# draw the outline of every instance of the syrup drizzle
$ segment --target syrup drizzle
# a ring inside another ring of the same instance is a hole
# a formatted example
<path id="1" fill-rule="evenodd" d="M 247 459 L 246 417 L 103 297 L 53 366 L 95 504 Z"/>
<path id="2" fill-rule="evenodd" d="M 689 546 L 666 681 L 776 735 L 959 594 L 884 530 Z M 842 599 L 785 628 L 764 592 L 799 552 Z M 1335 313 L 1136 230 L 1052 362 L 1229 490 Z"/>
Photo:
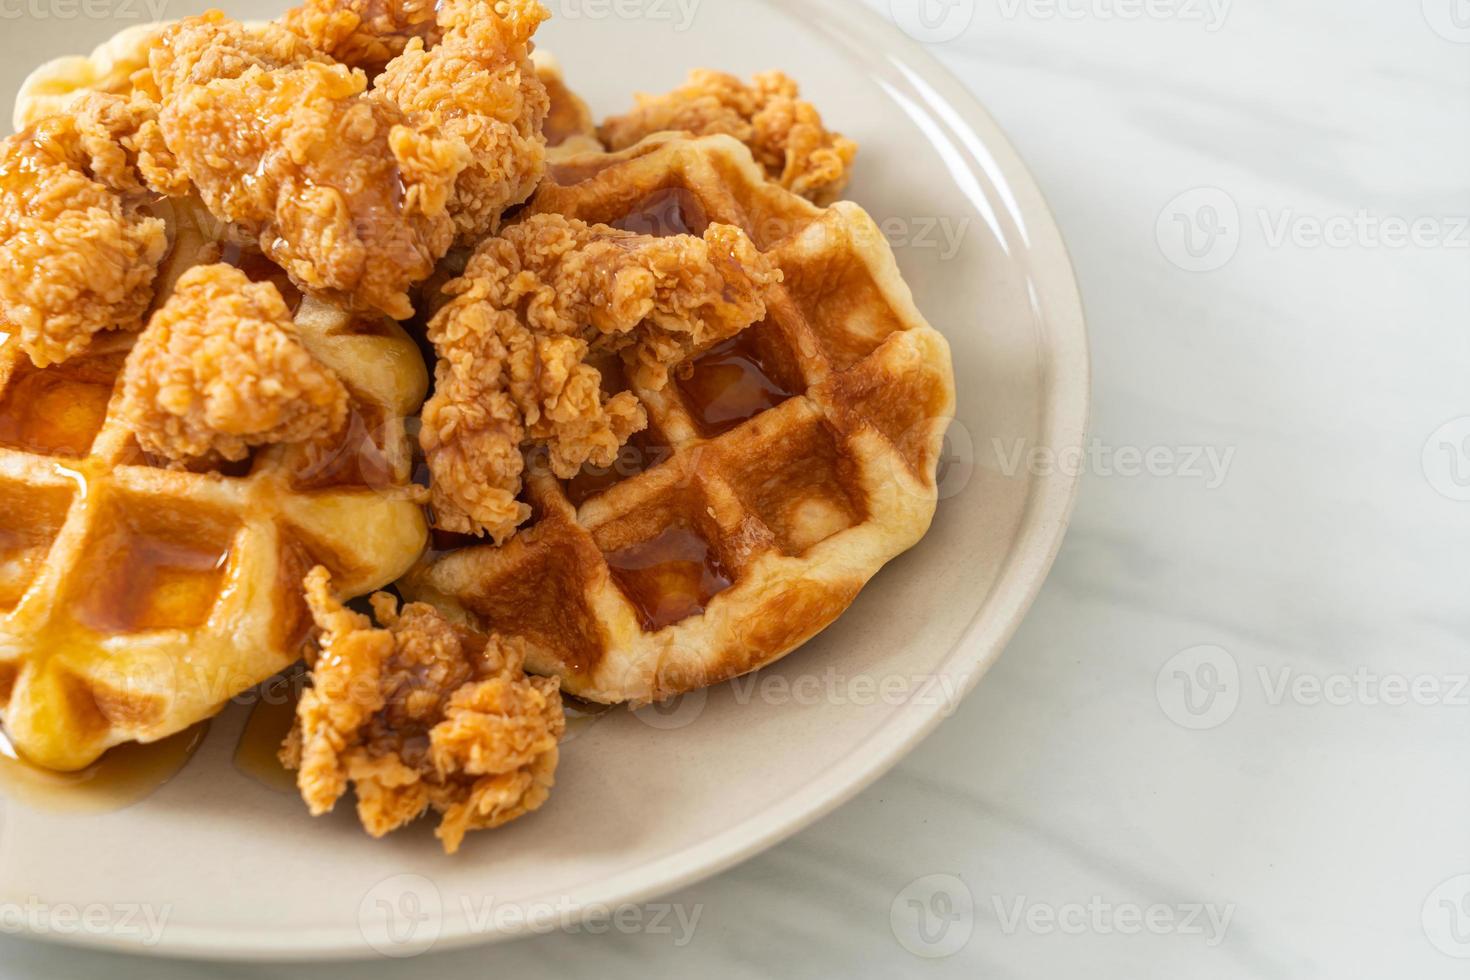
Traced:
<path id="1" fill-rule="evenodd" d="M 715 346 L 692 363 L 686 376 L 677 378 L 687 404 L 702 432 L 707 436 L 719 435 L 772 408 L 799 393 L 776 380 L 770 365 L 761 353 L 752 334 L 753 327 Z"/>
<path id="2" fill-rule="evenodd" d="M 233 761 L 236 770 L 274 791 L 285 793 L 296 793 L 296 776 L 280 762 L 279 751 L 294 723 L 299 698 L 294 679 L 295 675 L 276 677 L 261 688 L 259 698 L 252 709 L 235 750 Z"/>
<path id="3" fill-rule="evenodd" d="M 207 532 L 191 534 L 188 540 L 154 533 L 119 508 L 114 528 L 91 544 L 91 560 L 97 570 L 77 606 L 76 617 L 81 624 L 99 632 L 115 634 L 149 630 L 197 627 L 207 620 L 220 589 L 229 555 L 229 541 L 209 542 Z"/>
<path id="4" fill-rule="evenodd" d="M 46 455 L 58 455 L 76 458 L 87 454 L 95 437 L 103 426 L 113 384 L 68 377 L 65 372 L 47 370 L 28 373 L 13 385 L 6 398 L 7 410 L 0 414 L 0 443 L 10 447 Z"/>
<path id="5" fill-rule="evenodd" d="M 614 578 L 637 610 L 645 630 L 656 631 L 703 612 L 712 598 L 732 584 L 732 579 L 708 543 L 685 524 L 672 525 L 653 538 L 606 556 Z"/>
<path id="6" fill-rule="evenodd" d="M 184 768 L 202 743 L 208 730 L 208 723 L 204 722 L 175 735 L 147 745 L 130 743 L 111 749 L 92 765 L 80 771 L 64 773 L 44 769 L 27 762 L 0 728 L 0 795 L 20 801 L 36 809 L 91 814 L 111 812 L 127 808 L 151 796 Z"/>
<path id="7" fill-rule="evenodd" d="M 612 227 L 625 231 L 657 237 L 669 237 L 679 235 L 702 235 L 710 222 L 699 199 L 687 188 L 675 186 L 657 190 L 643 198 L 631 212 L 611 223 Z"/>

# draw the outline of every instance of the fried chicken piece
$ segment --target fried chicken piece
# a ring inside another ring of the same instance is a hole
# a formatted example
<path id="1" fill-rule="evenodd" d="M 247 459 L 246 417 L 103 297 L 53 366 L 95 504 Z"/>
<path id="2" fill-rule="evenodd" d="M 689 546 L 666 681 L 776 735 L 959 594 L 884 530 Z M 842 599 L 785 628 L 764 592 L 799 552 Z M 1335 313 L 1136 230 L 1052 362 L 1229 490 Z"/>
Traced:
<path id="1" fill-rule="evenodd" d="M 702 239 L 691 235 L 656 238 L 549 214 L 533 216 L 481 244 L 461 278 L 444 287 L 451 299 L 430 322 L 427 333 L 438 354 L 435 393 L 424 407 L 420 437 L 431 472 L 431 499 L 439 528 L 506 539 L 530 514 L 518 497 L 524 467 L 523 444 L 545 444 L 554 473 L 571 479 L 586 462 L 608 467 L 631 435 L 647 426 L 646 414 L 633 393 L 604 394 L 600 373 L 585 361 L 592 352 L 621 353 L 634 383 L 657 390 L 666 386 L 670 368 L 694 352 L 733 335 L 765 315 L 764 290 L 782 275 L 739 228 L 711 224 Z"/>
<path id="2" fill-rule="evenodd" d="M 123 375 L 122 415 L 130 424 L 144 450 L 178 461 L 218 456 L 230 461 L 246 458 L 251 446 L 287 442 L 302 442 L 337 431 L 345 423 L 349 397 L 342 383 L 301 344 L 279 289 L 269 282 L 253 284 L 243 272 L 227 264 L 194 267 L 182 276 L 168 301 L 156 312 L 127 359 Z"/>
<path id="3" fill-rule="evenodd" d="M 468 147 L 472 160 L 456 180 L 449 206 L 461 244 L 473 245 L 498 228 L 504 210 L 527 199 L 539 181 L 545 166 L 546 142 L 542 129 L 550 108 L 549 96 L 530 59 L 530 39 L 550 13 L 536 0 L 440 0 L 438 21 L 444 37 L 430 49 L 419 39 L 411 40 L 403 54 L 392 61 L 376 80 L 373 95 L 396 106 L 422 126 L 429 126 Z"/>
<path id="4" fill-rule="evenodd" d="M 440 30 L 436 21 L 437 0 L 308 0 L 303 5 L 288 12 L 282 19 L 282 25 L 303 38 L 314 48 L 342 64 L 363 70 L 372 79 L 416 37 L 431 45 L 439 42 Z"/>
<path id="5" fill-rule="evenodd" d="M 303 39 L 276 25 L 250 32 L 216 12 L 171 26 L 151 55 L 150 67 L 162 107 L 159 117 L 165 139 L 211 211 L 220 219 L 239 223 L 258 236 L 262 250 L 303 289 L 338 305 L 406 319 L 412 312 L 408 287 L 427 276 L 454 238 L 454 222 L 444 208 L 458 176 L 470 161 L 467 146 L 416 126 L 388 101 L 367 96 L 364 74 L 318 59 Z"/>
<path id="6" fill-rule="evenodd" d="M 329 813 L 351 782 L 356 789 L 358 817 L 371 835 L 378 838 L 411 822 L 431 807 L 443 816 L 436 832 L 448 854 L 456 853 L 467 831 L 494 828 L 542 806 L 552 788 L 565 721 L 557 679 L 524 675 L 524 642 L 483 635 L 453 625 L 431 606 L 411 603 L 400 611 L 394 598 L 381 592 L 370 600 L 383 629 L 375 629 L 367 617 L 345 608 L 331 595 L 328 571 L 318 566 L 305 577 L 306 598 L 321 635 L 320 651 L 310 658 L 312 686 L 299 701 L 296 725 L 281 752 L 283 764 L 298 771 L 298 786 L 313 815 Z"/>
<path id="7" fill-rule="evenodd" d="M 100 330 L 136 330 L 152 300 L 152 285 L 168 246 L 164 220 L 148 213 L 142 172 L 162 185 L 173 187 L 172 160 L 157 139 L 156 120 L 149 117 L 146 106 L 115 95 L 91 94 L 77 101 L 68 113 L 51 117 L 0 143 L 0 266 L 0 313 L 19 334 L 20 344 L 38 367 L 63 361 L 83 351 Z"/>
<path id="8" fill-rule="evenodd" d="M 824 207 L 836 200 L 847 184 L 858 144 L 826 129 L 815 106 L 800 99 L 798 84 L 780 71 L 757 74 L 751 86 L 734 76 L 709 70 L 695 70 L 685 86 L 663 95 L 638 94 L 636 108 L 627 115 L 609 118 L 600 127 L 601 138 L 613 152 L 628 148 L 650 134 L 663 131 L 686 131 L 697 136 L 725 134 L 744 142 L 772 180 Z"/>

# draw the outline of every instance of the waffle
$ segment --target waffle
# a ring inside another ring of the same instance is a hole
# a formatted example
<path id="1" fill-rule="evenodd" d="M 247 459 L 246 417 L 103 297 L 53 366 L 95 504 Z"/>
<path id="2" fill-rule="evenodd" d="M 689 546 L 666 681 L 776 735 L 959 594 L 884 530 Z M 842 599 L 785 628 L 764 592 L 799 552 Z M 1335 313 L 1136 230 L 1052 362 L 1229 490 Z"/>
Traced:
<path id="1" fill-rule="evenodd" d="M 601 151 L 605 148 L 598 138 L 596 125 L 588 104 L 567 85 L 559 60 L 545 49 L 537 48 L 531 53 L 538 77 L 546 87 L 550 100 L 550 109 L 544 127 L 548 150 L 548 158 L 554 160 L 580 153 Z"/>
<path id="2" fill-rule="evenodd" d="M 662 392 L 628 385 L 615 362 L 601 365 L 609 389 L 634 390 L 651 420 L 610 470 L 586 469 L 572 481 L 559 480 L 533 453 L 525 482 L 533 517 L 518 535 L 500 547 L 445 538 L 399 585 L 406 596 L 434 603 L 455 618 L 528 641 L 528 669 L 561 677 L 568 693 L 603 703 L 656 701 L 754 670 L 781 657 L 836 620 L 883 564 L 916 543 L 928 528 L 937 503 L 936 468 L 945 429 L 953 413 L 954 387 L 947 343 L 917 311 L 888 246 L 869 215 L 848 202 L 823 210 L 767 181 L 746 147 L 729 137 L 690 138 L 661 134 L 621 153 L 573 155 L 554 161 L 528 212 L 553 212 L 651 234 L 699 233 L 712 221 L 738 225 L 782 268 L 785 283 L 771 293 L 766 320 L 691 359 Z"/>
<path id="3" fill-rule="evenodd" d="M 294 320 L 303 343 L 342 379 L 352 395 L 348 426 L 327 441 L 262 448 L 241 464 L 180 469 L 145 454 L 119 415 L 119 374 L 136 335 L 102 333 L 83 356 L 37 370 L 11 337 L 0 348 L 0 716 L 14 745 L 32 761 L 53 769 L 79 769 L 119 742 L 159 740 L 212 715 L 229 699 L 295 662 L 311 627 L 299 584 L 312 565 L 325 564 L 341 594 L 356 595 L 381 587 L 403 573 L 422 552 L 428 529 L 410 481 L 412 462 L 403 420 L 422 402 L 428 379 L 417 346 L 393 321 L 360 320 L 294 292 L 281 272 L 256 253 L 219 241 L 218 228 L 199 203 L 160 204 L 171 230 L 172 252 L 160 274 L 157 304 L 185 269 L 201 262 L 228 260 L 255 278 L 273 278 L 295 310 Z"/>

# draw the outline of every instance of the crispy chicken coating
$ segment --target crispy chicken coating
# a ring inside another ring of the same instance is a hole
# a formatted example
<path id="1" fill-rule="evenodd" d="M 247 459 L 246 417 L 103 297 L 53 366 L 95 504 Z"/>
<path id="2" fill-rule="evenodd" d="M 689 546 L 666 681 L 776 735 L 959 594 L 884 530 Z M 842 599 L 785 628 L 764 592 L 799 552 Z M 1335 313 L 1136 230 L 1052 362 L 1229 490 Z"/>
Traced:
<path id="1" fill-rule="evenodd" d="M 374 94 L 417 120 L 469 148 L 471 161 L 458 177 L 449 205 L 461 243 L 472 245 L 498 228 L 504 210 L 527 199 L 542 176 L 547 145 L 542 129 L 550 108 L 549 96 L 530 59 L 530 38 L 550 13 L 535 0 L 441 0 L 438 17 L 443 39 L 431 49 L 415 38 L 376 80 Z"/>
<path id="2" fill-rule="evenodd" d="M 523 641 L 483 636 L 453 625 L 429 605 L 411 604 L 399 611 L 395 599 L 380 592 L 370 600 L 383 629 L 375 629 L 368 618 L 343 607 L 331 594 L 328 571 L 317 566 L 305 579 L 306 599 L 321 633 L 320 652 L 310 658 L 312 686 L 299 701 L 296 726 L 282 749 L 282 762 L 298 772 L 298 786 L 313 815 L 328 813 L 352 783 L 356 791 L 358 816 L 369 833 L 378 838 L 411 822 L 431 807 L 443 816 L 436 832 L 448 854 L 457 852 L 467 831 L 493 828 L 541 807 L 552 788 L 565 721 L 557 679 L 525 676 Z"/>
<path id="3" fill-rule="evenodd" d="M 152 299 L 151 285 L 167 249 L 166 222 L 146 211 L 144 177 L 173 188 L 172 159 L 157 138 L 156 123 L 145 106 L 116 95 L 92 94 L 79 99 L 68 113 L 50 117 L 0 143 L 0 266 L 0 313 L 19 334 L 20 344 L 38 367 L 65 360 L 83 351 L 99 330 L 137 330 Z"/>
<path id="4" fill-rule="evenodd" d="M 627 148 L 650 134 L 663 131 L 686 131 L 698 136 L 726 134 L 746 144 L 770 178 L 788 189 L 823 206 L 835 201 L 847 184 L 858 144 L 826 129 L 815 106 L 800 99 L 798 84 L 780 71 L 758 74 L 750 86 L 734 76 L 709 70 L 695 70 L 685 86 L 663 95 L 638 94 L 636 109 L 625 115 L 606 119 L 600 129 L 601 138 L 613 152 Z"/>
<path id="5" fill-rule="evenodd" d="M 245 458 L 251 446 L 285 442 L 302 442 L 337 431 L 345 422 L 348 405 L 347 389 L 298 340 L 289 310 L 273 283 L 252 284 L 243 272 L 227 264 L 194 267 L 182 276 L 168 301 L 157 311 L 129 355 L 124 371 L 122 412 L 144 450 L 178 461 L 217 456 L 231 461 Z"/>
<path id="6" fill-rule="evenodd" d="M 303 39 L 276 25 L 250 32 L 216 12 L 172 25 L 152 53 L 150 65 L 162 107 L 159 117 L 165 139 L 211 211 L 221 219 L 240 223 L 258 236 L 262 250 L 302 288 L 334 303 L 405 319 L 412 314 L 408 288 L 429 274 L 454 237 L 454 222 L 444 208 L 458 176 L 470 161 L 467 146 L 414 126 L 391 102 L 367 96 L 364 74 L 317 58 Z"/>
<path id="7" fill-rule="evenodd" d="M 634 383 L 656 390 L 667 385 L 669 369 L 693 353 L 739 332 L 765 315 L 765 288 L 780 280 L 780 273 L 739 228 L 711 224 L 702 239 L 691 235 L 654 238 L 550 214 L 533 216 L 481 244 L 461 277 L 444 287 L 451 300 L 431 319 L 427 333 L 438 354 L 435 392 L 424 408 L 420 438 L 431 472 L 431 498 L 438 527 L 505 540 L 530 515 L 527 505 L 517 500 L 524 468 L 523 445 L 545 444 L 553 471 L 571 479 L 586 462 L 608 467 L 631 435 L 647 426 L 646 413 L 632 392 L 606 395 L 598 370 L 585 362 L 592 351 L 621 353 Z"/>
<path id="8" fill-rule="evenodd" d="M 303 5 L 288 12 L 282 19 L 283 26 L 302 37 L 314 48 L 340 63 L 363 70 L 371 79 L 381 72 L 391 60 L 401 54 L 412 39 L 419 38 L 431 45 L 438 42 L 440 30 L 436 22 L 436 0 L 308 0 Z"/>

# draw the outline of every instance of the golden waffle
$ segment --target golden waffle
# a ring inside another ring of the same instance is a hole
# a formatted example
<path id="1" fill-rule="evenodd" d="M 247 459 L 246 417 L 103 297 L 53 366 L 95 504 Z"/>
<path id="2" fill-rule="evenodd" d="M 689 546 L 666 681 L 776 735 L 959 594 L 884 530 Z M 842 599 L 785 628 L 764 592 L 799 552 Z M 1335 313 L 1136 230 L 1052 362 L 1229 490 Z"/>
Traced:
<path id="1" fill-rule="evenodd" d="M 403 419 L 417 410 L 427 387 L 426 370 L 414 342 L 391 320 L 360 320 L 296 293 L 264 257 L 218 242 L 217 227 L 199 204 L 160 205 L 169 222 L 173 252 L 159 278 L 159 301 L 184 269 L 204 261 L 229 260 L 255 278 L 274 278 L 291 304 L 301 341 L 348 387 L 353 403 L 347 427 L 326 442 L 261 448 L 249 460 L 212 472 L 171 469 L 143 452 L 119 415 L 121 370 L 135 335 L 101 333 L 84 355 L 45 369 L 36 369 L 11 337 L 0 348 L 0 716 L 12 741 L 30 760 L 53 769 L 80 769 L 114 744 L 161 739 L 214 714 L 229 699 L 296 661 L 311 626 L 299 585 L 314 564 L 327 565 L 341 594 L 358 595 L 390 583 L 420 556 L 428 530 L 410 483 L 411 459 Z"/>
<path id="2" fill-rule="evenodd" d="M 532 58 L 538 77 L 546 87 L 550 101 L 550 109 L 544 127 L 548 150 L 548 158 L 554 160 L 578 153 L 601 151 L 605 148 L 598 138 L 596 125 L 587 103 L 567 86 L 560 61 L 542 47 L 532 51 Z"/>
<path id="3" fill-rule="evenodd" d="M 561 676 L 567 692 L 599 702 L 654 701 L 745 673 L 780 658 L 834 621 L 884 563 L 915 544 L 928 528 L 937 503 L 936 465 L 955 396 L 947 343 L 920 315 L 878 228 L 863 210 L 847 202 L 822 210 L 766 181 L 747 148 L 728 136 L 691 139 L 661 134 L 621 153 L 572 156 L 555 162 L 529 208 L 654 234 L 700 233 L 710 221 L 738 225 L 784 270 L 784 284 L 772 292 L 767 319 L 691 360 L 663 392 L 634 388 L 651 420 L 609 472 L 590 468 L 571 481 L 559 480 L 533 457 L 526 483 L 533 520 L 504 546 L 479 545 L 434 553 L 399 585 L 408 596 L 436 603 L 451 614 L 529 641 L 531 670 Z M 628 388 L 612 364 L 603 366 L 609 387 Z"/>

